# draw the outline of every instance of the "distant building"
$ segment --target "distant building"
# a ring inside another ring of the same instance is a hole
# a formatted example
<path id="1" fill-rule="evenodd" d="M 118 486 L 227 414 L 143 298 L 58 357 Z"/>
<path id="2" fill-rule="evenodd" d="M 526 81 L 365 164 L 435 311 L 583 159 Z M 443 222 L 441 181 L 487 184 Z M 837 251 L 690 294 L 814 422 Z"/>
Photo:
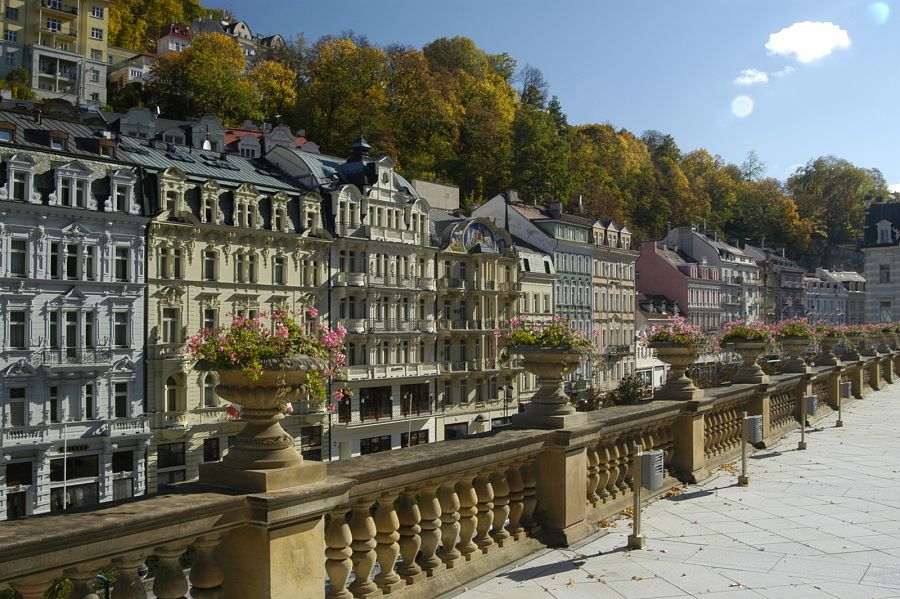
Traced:
<path id="1" fill-rule="evenodd" d="M 723 300 L 723 287 L 720 268 L 709 264 L 705 257 L 696 262 L 682 252 L 669 248 L 664 241 L 647 241 L 642 244 L 640 255 L 636 263 L 638 275 L 638 291 L 648 296 L 662 295 L 676 302 L 685 318 L 706 333 L 718 332 L 724 321 L 725 316 L 722 310 Z"/>
<path id="2" fill-rule="evenodd" d="M 142 52 L 133 55 L 120 62 L 111 65 L 109 69 L 108 82 L 112 88 L 121 88 L 133 83 L 142 85 L 149 82 L 150 78 L 151 70 L 157 59 L 154 54 L 147 52 Z"/>
<path id="3" fill-rule="evenodd" d="M 670 231 L 667 237 L 668 248 L 679 250 L 697 262 L 705 258 L 707 263 L 720 269 L 722 284 L 722 312 L 724 321 L 729 322 L 737 320 L 750 321 L 760 319 L 760 269 L 753 258 L 735 245 L 731 245 L 719 240 L 717 233 L 700 233 L 693 227 L 678 227 Z"/>
<path id="4" fill-rule="evenodd" d="M 668 367 L 655 356 L 655 352 L 641 338 L 641 334 L 653 326 L 665 324 L 670 318 L 682 314 L 677 303 L 661 294 L 651 295 L 638 294 L 637 299 L 637 308 L 635 319 L 637 333 L 635 359 L 636 375 L 640 377 L 649 388 L 653 389 L 658 388 L 664 383 Z"/>
<path id="5" fill-rule="evenodd" d="M 866 287 L 866 303 L 865 314 L 867 322 L 893 322 L 900 321 L 900 203 L 873 202 L 867 208 L 862 249 L 864 256 Z"/>
<path id="6" fill-rule="evenodd" d="M 816 272 L 816 276 L 823 280 L 841 284 L 847 292 L 847 304 L 845 322 L 849 324 L 858 324 L 866 322 L 865 317 L 865 302 L 866 282 L 864 277 L 859 273 L 848 271 L 831 271 L 819 268 Z"/>
<path id="7" fill-rule="evenodd" d="M 416 179 L 412 179 L 411 184 L 420 196 L 427 200 L 433 208 L 451 211 L 458 210 L 460 206 L 459 197 L 459 187 Z"/>
<path id="8" fill-rule="evenodd" d="M 840 282 L 824 279 L 818 276 L 806 275 L 803 280 L 804 288 L 803 300 L 806 307 L 806 319 L 811 323 L 822 322 L 834 325 L 847 323 L 847 312 L 848 292 Z"/>
<path id="9" fill-rule="evenodd" d="M 555 313 L 553 298 L 556 278 L 552 257 L 548 254 L 519 242 L 515 246 L 519 261 L 519 278 L 521 293 L 518 305 L 518 316 L 528 321 L 550 321 Z M 519 375 L 518 398 L 519 404 L 530 400 L 537 388 L 537 376 L 528 372 L 523 372 Z"/>
<path id="10" fill-rule="evenodd" d="M 106 102 L 107 68 L 109 64 L 107 43 L 109 31 L 108 20 L 111 2 L 107 0 L 35 0 L 26 2 L 18 1 L 6 3 L 4 12 L 0 13 L 0 48 L 3 58 L 0 68 L 0 76 L 4 76 L 13 69 L 21 67 L 31 72 L 31 88 L 40 99 L 60 98 L 75 104 L 91 102 L 101 105 Z"/>
<path id="11" fill-rule="evenodd" d="M 805 305 L 803 299 L 803 283 L 804 269 L 791 260 L 785 257 L 783 249 L 779 251 L 769 248 L 761 248 L 746 244 L 743 248 L 744 252 L 755 260 L 760 269 L 761 277 L 761 291 L 762 297 L 760 319 L 769 324 L 785 319 L 801 317 L 805 317 Z"/>
<path id="12" fill-rule="evenodd" d="M 162 56 L 174 52 L 182 52 L 191 44 L 193 36 L 189 27 L 182 24 L 171 23 L 164 26 L 157 42 L 157 55 Z"/>
<path id="13" fill-rule="evenodd" d="M 305 132 L 301 130 L 295 134 L 285 125 L 272 126 L 268 123 L 263 123 L 261 129 L 249 121 L 245 121 L 243 128 L 229 128 L 224 131 L 224 145 L 227 152 L 240 155 L 245 158 L 256 158 L 264 155 L 276 147 L 296 148 L 313 153 L 319 153 L 319 146 L 305 138 Z"/>
<path id="14" fill-rule="evenodd" d="M 277 34 L 269 36 L 254 35 L 248 24 L 243 20 L 229 21 L 216 19 L 211 14 L 201 18 L 195 19 L 190 26 L 190 32 L 192 36 L 204 33 L 217 33 L 229 36 L 236 40 L 250 65 L 255 62 L 262 51 L 268 48 L 277 48 L 286 46 L 283 37 Z"/>

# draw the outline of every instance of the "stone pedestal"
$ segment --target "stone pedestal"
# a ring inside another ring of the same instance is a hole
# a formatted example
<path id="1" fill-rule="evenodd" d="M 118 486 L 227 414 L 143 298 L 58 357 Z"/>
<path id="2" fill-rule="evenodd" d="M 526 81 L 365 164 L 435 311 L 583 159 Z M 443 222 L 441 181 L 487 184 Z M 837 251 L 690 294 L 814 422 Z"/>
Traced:
<path id="1" fill-rule="evenodd" d="M 819 340 L 820 350 L 815 360 L 815 365 L 819 367 L 824 366 L 841 366 L 841 360 L 835 355 L 833 350 L 841 341 L 839 337 L 825 336 Z"/>
<path id="2" fill-rule="evenodd" d="M 565 547 L 593 532 L 592 524 L 586 521 L 587 463 L 586 447 L 557 446 L 547 448 L 540 456 L 538 463 L 538 493 L 543 526 L 540 536 L 543 541 L 552 546 Z"/>

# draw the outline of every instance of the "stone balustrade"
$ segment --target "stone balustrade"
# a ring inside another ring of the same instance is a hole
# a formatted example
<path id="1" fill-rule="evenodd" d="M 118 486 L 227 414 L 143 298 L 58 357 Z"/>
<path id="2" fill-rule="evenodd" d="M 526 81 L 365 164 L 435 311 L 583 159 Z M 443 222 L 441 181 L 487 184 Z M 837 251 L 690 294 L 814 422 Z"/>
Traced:
<path id="1" fill-rule="evenodd" d="M 12 585 L 27 599 L 37 599 L 61 576 L 73 581 L 73 599 L 91 598 L 94 576 L 102 567 L 115 567 L 114 599 L 195 597 L 335 599 L 439 596 L 548 546 L 567 546 L 599 530 L 600 522 L 632 504 L 633 456 L 646 448 L 663 450 L 667 489 L 681 481 L 697 480 L 740 455 L 741 413 L 763 415 L 764 441 L 770 443 L 799 425 L 804 395 L 818 394 L 820 416 L 837 407 L 840 381 L 849 379 L 856 399 L 893 380 L 900 353 L 895 351 L 836 366 L 813 368 L 811 373 L 773 375 L 767 383 L 708 388 L 700 398 L 683 401 L 661 399 L 588 413 L 568 427 L 553 429 L 508 427 L 472 438 L 428 444 L 329 463 L 325 479 L 265 493 L 246 493 L 189 482 L 177 485 L 167 495 L 131 500 L 99 509 L 11 521 L 0 527 L 0 587 Z M 149 579 L 141 580 L 138 566 L 151 564 Z"/>

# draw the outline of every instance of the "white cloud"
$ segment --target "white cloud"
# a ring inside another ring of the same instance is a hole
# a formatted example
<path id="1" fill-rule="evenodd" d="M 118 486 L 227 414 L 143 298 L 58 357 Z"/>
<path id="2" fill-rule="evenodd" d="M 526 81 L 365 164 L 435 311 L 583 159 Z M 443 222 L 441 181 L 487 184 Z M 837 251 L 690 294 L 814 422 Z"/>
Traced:
<path id="1" fill-rule="evenodd" d="M 894 193 L 900 192 L 900 183 L 896 183 L 889 186 L 889 191 L 893 192 Z"/>
<path id="2" fill-rule="evenodd" d="M 777 55 L 791 56 L 801 63 L 809 63 L 829 55 L 836 49 L 849 48 L 851 44 L 850 38 L 846 30 L 830 22 L 818 22 L 805 21 L 796 23 L 776 33 L 770 34 L 768 41 L 765 46 L 770 54 Z"/>
<path id="3" fill-rule="evenodd" d="M 782 77 L 786 76 L 790 74 L 796 70 L 793 66 L 788 65 L 783 68 L 771 74 L 776 77 Z"/>
<path id="4" fill-rule="evenodd" d="M 768 82 L 768 75 L 764 72 L 754 68 L 742 70 L 739 76 L 734 80 L 734 84 L 741 86 L 751 86 L 757 84 L 764 84 Z"/>

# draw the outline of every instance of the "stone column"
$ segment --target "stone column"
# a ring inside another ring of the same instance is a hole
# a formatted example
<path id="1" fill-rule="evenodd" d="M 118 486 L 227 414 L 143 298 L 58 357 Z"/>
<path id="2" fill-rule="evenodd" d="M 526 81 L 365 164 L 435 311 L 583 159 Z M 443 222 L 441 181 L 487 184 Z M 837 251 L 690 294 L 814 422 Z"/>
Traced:
<path id="1" fill-rule="evenodd" d="M 398 505 L 399 533 L 399 541 L 400 553 L 403 559 L 403 563 L 399 572 L 409 586 L 425 579 L 426 575 L 415 560 L 422 543 L 420 536 L 421 528 L 419 524 L 421 516 L 415 497 L 416 493 L 414 489 L 405 489 L 401 494 Z"/>
<path id="2" fill-rule="evenodd" d="M 468 562 L 483 556 L 474 540 L 477 524 L 477 511 L 478 498 L 473 483 L 474 473 L 465 473 L 460 480 L 458 494 L 460 506 L 459 510 L 460 520 L 460 540 L 456 547 Z"/>
<path id="3" fill-rule="evenodd" d="M 187 546 L 179 544 L 173 544 L 156 548 L 155 553 L 159 560 L 159 564 L 154 577 L 153 592 L 158 599 L 182 599 L 188 592 L 189 588 L 184 573 L 184 569 L 180 563 L 180 559 Z"/>
<path id="4" fill-rule="evenodd" d="M 445 569 L 444 563 L 435 555 L 441 536 L 441 506 L 436 495 L 437 484 L 429 483 L 421 489 L 420 501 L 421 523 L 421 551 L 420 566 L 426 573 L 430 577 Z"/>
<path id="5" fill-rule="evenodd" d="M 352 599 L 353 595 L 346 587 L 348 579 L 352 570 L 351 550 L 352 536 L 349 526 L 346 521 L 347 508 L 342 508 L 331 512 L 330 521 L 325 536 L 326 547 L 325 552 L 325 569 L 331 582 L 331 589 L 325 599 Z"/>
<path id="6" fill-rule="evenodd" d="M 380 572 L 375 578 L 375 582 L 380 590 L 386 594 L 397 592 L 403 589 L 407 583 L 393 570 L 399 553 L 399 520 L 394 507 L 394 502 L 397 497 L 396 493 L 389 492 L 378 498 L 375 519 L 376 533 L 375 538 L 377 545 L 375 549 Z"/>
<path id="7" fill-rule="evenodd" d="M 369 499 L 361 499 L 353 506 L 350 527 L 352 538 L 352 561 L 356 578 L 349 588 L 354 597 L 365 599 L 372 597 L 379 597 L 381 593 L 374 581 L 370 579 L 377 557 L 374 549 L 378 545 L 375 536 L 377 531 L 369 509 L 373 501 Z"/>
<path id="8" fill-rule="evenodd" d="M 534 518 L 537 505 L 537 491 L 536 462 L 534 457 L 530 457 L 524 464 L 521 471 L 524 486 L 523 495 L 523 505 L 522 524 L 528 530 L 530 534 L 534 534 L 539 527 Z"/>
<path id="9" fill-rule="evenodd" d="M 510 513 L 509 500 L 510 488 L 507 480 L 505 467 L 501 467 L 491 475 L 491 482 L 494 492 L 493 525 L 491 535 L 499 547 L 503 547 L 510 543 L 511 539 L 511 535 L 506 528 L 506 521 Z"/>
<path id="10" fill-rule="evenodd" d="M 768 385 L 760 387 L 760 391 L 754 394 L 749 403 L 748 408 L 748 415 L 758 415 L 762 417 L 762 430 L 763 442 L 766 447 L 772 444 L 771 433 L 771 392 Z"/>
<path id="11" fill-rule="evenodd" d="M 704 400 L 689 402 L 686 406 L 686 410 L 680 413 L 676 419 L 673 426 L 675 453 L 673 464 L 677 472 L 692 482 L 706 478 L 708 474 L 705 463 L 704 447 L 705 443 L 705 429 L 704 414 L 712 407 L 712 401 L 704 399 Z"/>
<path id="12" fill-rule="evenodd" d="M 497 546 L 490 534 L 493 523 L 493 505 L 494 494 L 490 479 L 490 473 L 481 472 L 475 479 L 475 489 L 477 496 L 477 520 L 475 541 L 484 555 L 496 550 Z"/>
<path id="13" fill-rule="evenodd" d="M 445 481 L 438 489 L 438 497 L 441 509 L 441 548 L 437 554 L 449 570 L 464 564 L 465 559 L 456 547 L 456 542 L 460 532 L 459 515 L 460 502 L 453 481 Z"/>
<path id="14" fill-rule="evenodd" d="M 191 585 L 191 598 L 196 599 L 217 599 L 223 595 L 222 585 L 224 581 L 224 575 L 216 556 L 216 549 L 221 541 L 221 536 L 216 533 L 199 537 L 194 541 L 195 557 L 191 569 L 189 577 Z"/>
<path id="15" fill-rule="evenodd" d="M 507 472 L 507 479 L 509 487 L 509 523 L 507 530 L 512 540 L 517 541 L 525 538 L 525 530 L 521 524 L 521 520 L 524 510 L 524 482 L 520 470 L 523 467 L 521 462 L 517 462 L 510 466 Z"/>

